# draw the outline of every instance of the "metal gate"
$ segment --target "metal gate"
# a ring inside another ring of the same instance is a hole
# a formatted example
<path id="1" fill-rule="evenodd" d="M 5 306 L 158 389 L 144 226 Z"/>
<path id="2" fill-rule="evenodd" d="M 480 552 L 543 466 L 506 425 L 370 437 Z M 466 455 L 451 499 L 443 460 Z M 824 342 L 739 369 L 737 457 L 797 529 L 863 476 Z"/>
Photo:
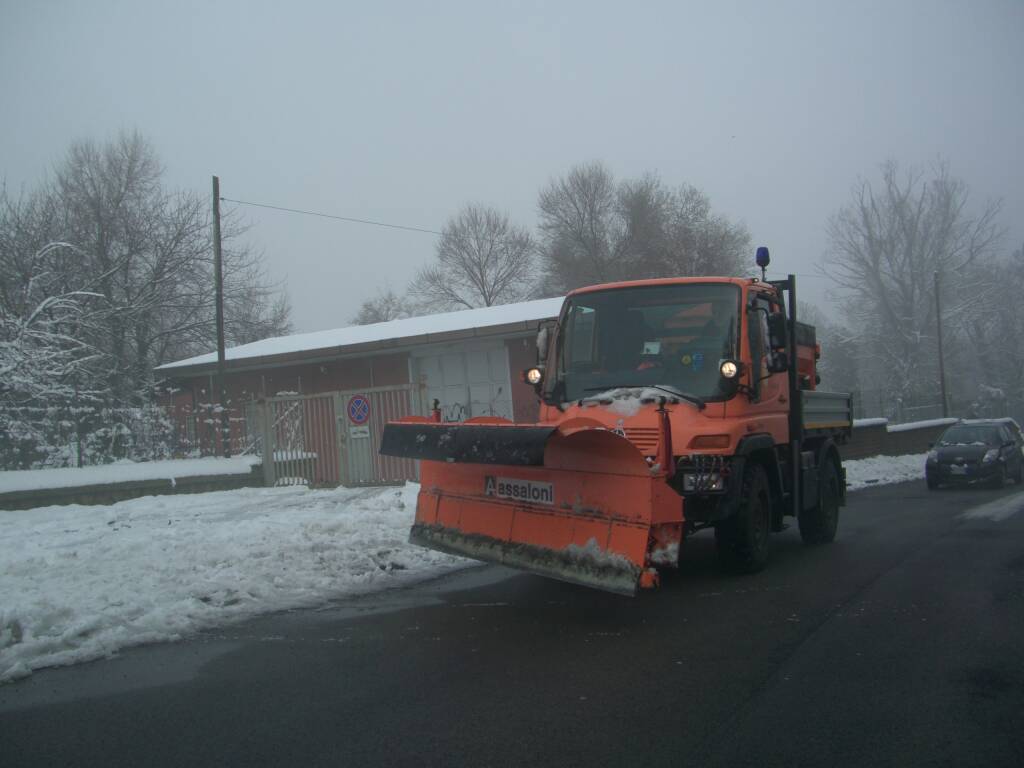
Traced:
<path id="1" fill-rule="evenodd" d="M 394 483 L 417 479 L 417 466 L 413 460 L 381 456 L 379 450 L 384 425 L 390 420 L 417 413 L 415 389 L 411 384 L 313 395 L 299 395 L 268 398 L 261 402 L 261 428 L 264 481 L 268 485 L 350 486 Z"/>
<path id="2" fill-rule="evenodd" d="M 392 483 L 418 479 L 414 460 L 379 455 L 379 451 L 384 425 L 390 420 L 417 413 L 413 387 L 409 385 L 399 385 L 338 392 L 340 434 L 343 458 L 342 467 L 343 474 L 342 481 L 345 485 L 368 485 Z"/>
<path id="3" fill-rule="evenodd" d="M 263 402 L 262 448 L 264 478 L 266 485 L 285 485 L 336 486 L 340 481 L 340 462 L 336 424 L 335 397 L 331 395 L 270 397 Z"/>

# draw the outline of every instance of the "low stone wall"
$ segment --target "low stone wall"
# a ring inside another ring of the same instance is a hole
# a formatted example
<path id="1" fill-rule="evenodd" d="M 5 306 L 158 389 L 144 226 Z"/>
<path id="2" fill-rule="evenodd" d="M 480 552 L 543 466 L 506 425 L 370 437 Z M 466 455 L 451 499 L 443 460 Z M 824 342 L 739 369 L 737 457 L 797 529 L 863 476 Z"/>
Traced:
<path id="1" fill-rule="evenodd" d="M 145 496 L 216 491 L 263 486 L 263 478 L 260 465 L 255 465 L 248 474 L 212 475 L 134 481 L 0 493 L 0 510 L 18 510 L 55 505 L 81 504 L 86 505 L 103 505 Z"/>
<path id="2" fill-rule="evenodd" d="M 955 423 L 956 419 L 953 418 L 908 424 L 890 425 L 883 419 L 870 419 L 861 424 L 855 424 L 851 440 L 840 448 L 841 457 L 845 460 L 857 459 L 880 455 L 889 456 L 924 453 L 928 450 L 929 444 L 934 442 L 950 424 Z"/>

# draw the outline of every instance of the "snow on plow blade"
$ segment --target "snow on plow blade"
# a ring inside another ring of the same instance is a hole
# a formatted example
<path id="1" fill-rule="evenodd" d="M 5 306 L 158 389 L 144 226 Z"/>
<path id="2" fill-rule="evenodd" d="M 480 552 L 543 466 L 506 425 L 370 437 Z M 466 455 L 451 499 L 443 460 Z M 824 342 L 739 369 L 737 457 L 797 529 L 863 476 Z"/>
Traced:
<path id="1" fill-rule="evenodd" d="M 490 426 L 521 438 L 523 451 L 512 451 L 516 457 L 532 457 L 538 461 L 499 463 L 485 460 L 475 464 L 448 454 L 443 461 L 425 459 L 421 466 L 421 488 L 409 541 L 429 548 L 522 569 L 546 576 L 626 595 L 634 595 L 647 569 L 652 525 L 682 522 L 680 498 L 666 485 L 662 473 L 653 473 L 638 450 L 626 439 L 604 429 L 586 429 L 566 434 L 550 427 Z M 445 444 L 461 442 L 460 432 L 478 425 L 422 425 L 423 429 L 455 430 Z M 535 445 L 543 430 L 548 430 L 538 455 Z M 429 437 L 416 443 L 441 442 Z"/>

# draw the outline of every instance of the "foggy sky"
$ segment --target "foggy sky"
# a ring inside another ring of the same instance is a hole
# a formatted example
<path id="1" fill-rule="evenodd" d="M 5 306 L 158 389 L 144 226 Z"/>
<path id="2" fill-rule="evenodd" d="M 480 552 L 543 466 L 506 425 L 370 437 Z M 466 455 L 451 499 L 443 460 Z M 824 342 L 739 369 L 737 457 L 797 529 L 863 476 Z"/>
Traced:
<path id="1" fill-rule="evenodd" d="M 493 205 L 533 228 L 539 188 L 577 163 L 601 159 L 620 177 L 656 170 L 668 184 L 691 183 L 709 194 L 714 210 L 747 223 L 755 242 L 772 248 L 774 273 L 812 273 L 825 248 L 825 219 L 847 200 L 858 175 L 874 179 L 883 159 L 926 165 L 941 156 L 970 185 L 975 203 L 1002 197 L 1007 250 L 1024 243 L 1024 162 L 1020 153 L 1024 121 L 1024 2 L 735 3 L 295 2 L 0 2 L 0 175 L 12 193 L 41 181 L 76 138 L 105 139 L 135 127 L 154 143 L 171 186 L 209 193 L 211 174 L 219 174 L 225 197 L 436 229 L 466 201 Z M 287 280 L 296 331 L 344 326 L 363 300 L 385 283 L 400 291 L 433 253 L 434 237 L 248 208 L 249 242 L 265 251 L 270 275 Z M 807 276 L 802 295 L 823 304 L 826 282 Z"/>

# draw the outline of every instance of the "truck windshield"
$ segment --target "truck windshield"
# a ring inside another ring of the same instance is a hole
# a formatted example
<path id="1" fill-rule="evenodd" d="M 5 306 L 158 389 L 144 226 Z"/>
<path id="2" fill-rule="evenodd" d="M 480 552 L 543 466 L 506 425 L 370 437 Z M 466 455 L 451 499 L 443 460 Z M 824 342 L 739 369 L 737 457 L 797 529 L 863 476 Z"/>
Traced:
<path id="1" fill-rule="evenodd" d="M 721 359 L 735 358 L 741 293 L 738 286 L 726 283 L 695 283 L 611 289 L 573 296 L 562 318 L 557 358 L 556 376 L 549 379 L 548 401 L 568 402 L 599 394 L 601 390 L 622 387 L 668 386 L 703 399 L 722 399 L 726 392 L 718 370 Z"/>

